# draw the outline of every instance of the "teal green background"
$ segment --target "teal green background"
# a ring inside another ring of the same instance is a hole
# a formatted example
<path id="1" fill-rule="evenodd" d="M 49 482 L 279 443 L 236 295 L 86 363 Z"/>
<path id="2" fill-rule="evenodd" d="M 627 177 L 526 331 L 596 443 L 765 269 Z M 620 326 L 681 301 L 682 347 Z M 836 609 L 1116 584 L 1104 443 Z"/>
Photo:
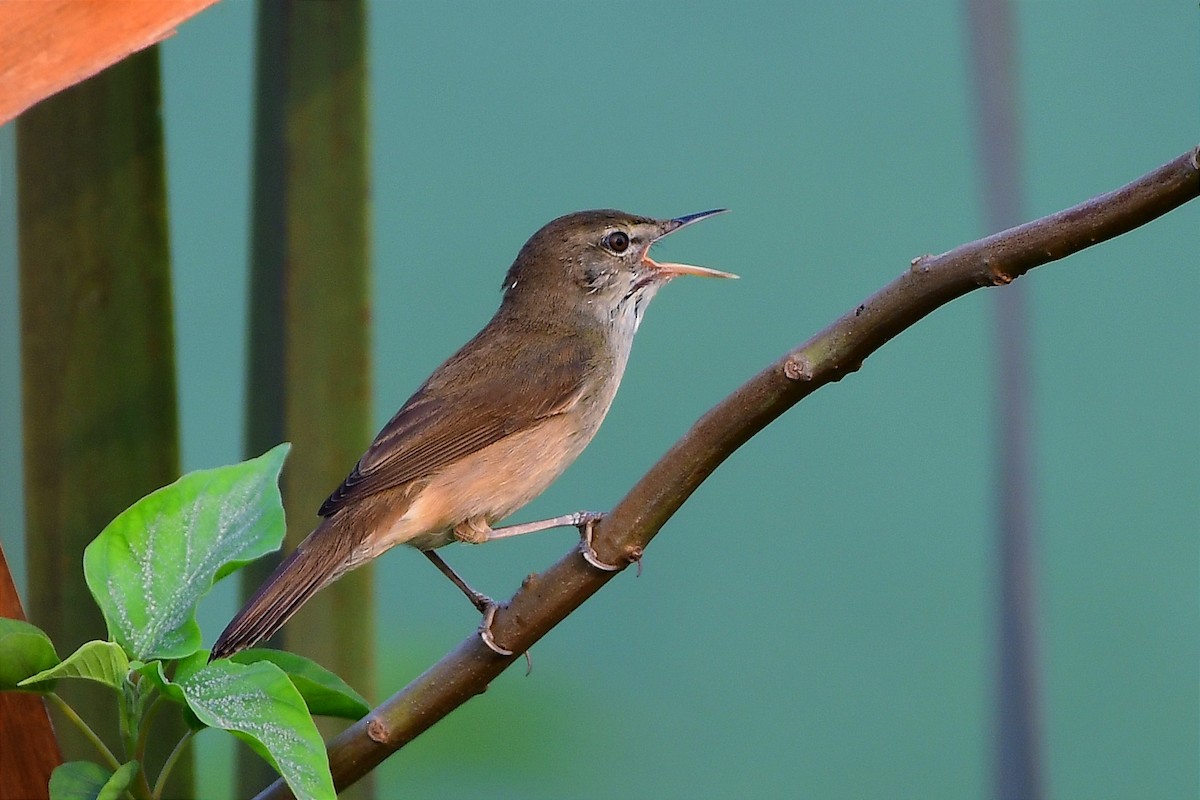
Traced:
<path id="1" fill-rule="evenodd" d="M 663 242 L 659 255 L 741 273 L 738 283 L 678 281 L 658 296 L 647 316 L 613 412 L 588 452 L 519 519 L 610 507 L 695 419 L 739 383 L 907 268 L 910 258 L 984 235 L 964 10 L 959 4 L 473 3 L 375 3 L 370 13 L 376 423 L 382 424 L 427 374 L 491 316 L 503 274 L 523 241 L 546 220 L 578 208 L 612 206 L 663 217 L 725 205 L 734 211 Z M 867 361 L 862 371 L 806 400 L 732 457 L 670 522 L 646 554 L 642 578 L 626 572 L 535 648 L 532 676 L 516 669 L 379 770 L 383 797 L 987 797 L 991 791 L 996 612 L 993 445 L 994 292 L 977 292 L 932 315 Z M 1197 797 L 1200 551 L 1200 322 L 1200 204 L 1194 203 L 1123 237 L 1037 270 L 1020 283 L 1030 292 L 1034 349 L 1038 628 L 1046 786 L 1052 798 Z M 184 25 L 162 48 L 184 462 L 188 470 L 239 460 L 244 383 L 254 4 L 227 0 Z M 1026 217 L 1046 214 L 1129 181 L 1200 142 L 1200 13 L 1193 2 L 1017 2 Z M 382 692 L 396 691 L 474 629 L 478 619 L 454 588 L 411 551 L 399 550 L 378 562 Z M 0 129 L 0 498 L 4 549 L 22 565 L 12 125 Z M 571 530 L 442 552 L 478 588 L 501 597 L 575 545 Z M 204 796 L 229 795 L 228 745 L 211 733 L 200 737 Z M 208 642 L 234 610 L 233 586 L 219 588 L 201 614 Z"/>

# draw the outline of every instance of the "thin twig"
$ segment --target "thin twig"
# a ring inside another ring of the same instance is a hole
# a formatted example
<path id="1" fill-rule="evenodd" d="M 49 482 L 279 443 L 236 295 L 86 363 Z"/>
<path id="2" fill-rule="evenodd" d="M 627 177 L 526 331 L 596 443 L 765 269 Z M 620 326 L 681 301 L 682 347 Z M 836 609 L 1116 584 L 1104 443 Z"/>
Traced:
<path id="1" fill-rule="evenodd" d="M 190 742 L 196 731 L 190 728 L 180 739 L 169 755 L 162 768 L 153 788 L 152 797 L 156 800 L 161 799 L 168 778 L 177 761 L 184 751 L 186 746 Z"/>
<path id="2" fill-rule="evenodd" d="M 133 751 L 129 757 L 137 759 L 144 764 L 146 746 L 148 739 L 151 721 L 161 706 L 166 700 L 165 696 L 160 694 L 151 701 L 150 705 L 143 714 L 139 723 L 139 731 L 137 741 Z"/>
<path id="3" fill-rule="evenodd" d="M 1194 149 L 1126 186 L 1058 213 L 962 246 L 938 256 L 921 256 L 901 276 L 809 340 L 756 375 L 701 418 L 629 492 L 595 530 L 594 546 L 600 559 L 608 563 L 631 562 L 708 475 L 737 448 L 804 397 L 854 371 L 883 344 L 937 308 L 980 287 L 1007 284 L 1029 270 L 1134 229 L 1200 195 L 1200 149 Z M 467 700 L 478 694 L 519 656 L 499 657 L 474 634 L 411 683 L 333 740 L 329 746 L 330 767 L 338 790 L 350 785 Z M 575 548 L 544 573 L 530 576 L 495 620 L 492 634 L 506 647 L 521 654 L 616 575 L 592 568 Z M 259 794 L 260 800 L 292 797 L 281 779 Z"/>
<path id="4" fill-rule="evenodd" d="M 114 771 L 120 768 L 122 764 L 108 747 L 95 732 L 77 713 L 66 701 L 56 694 L 52 692 L 45 695 L 72 723 L 76 725 L 97 750 L 108 764 Z"/>

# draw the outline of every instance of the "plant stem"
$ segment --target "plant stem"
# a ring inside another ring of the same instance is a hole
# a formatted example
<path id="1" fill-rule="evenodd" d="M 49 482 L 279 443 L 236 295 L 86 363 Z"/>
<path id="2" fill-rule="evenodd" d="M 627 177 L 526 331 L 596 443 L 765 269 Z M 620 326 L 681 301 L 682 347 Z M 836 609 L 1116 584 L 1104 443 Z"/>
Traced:
<path id="1" fill-rule="evenodd" d="M 197 731 L 189 729 L 181 738 L 166 760 L 154 787 L 152 795 L 153 800 L 160 800 L 166 784 L 166 781 L 177 760 L 184 750 L 187 744 Z"/>
<path id="2" fill-rule="evenodd" d="M 145 751 L 150 711 L 146 707 L 149 696 L 142 693 L 139 683 L 140 676 L 135 673 L 124 681 L 119 694 L 120 726 L 127 760 L 136 761 L 139 765 L 139 769 L 127 788 L 127 792 L 136 800 L 151 800 L 151 792 L 145 769 Z"/>
<path id="3" fill-rule="evenodd" d="M 136 744 L 129 758 L 136 759 L 141 763 L 145 763 L 145 750 L 151 721 L 161 704 L 166 698 L 162 695 L 158 695 L 151 703 L 139 723 L 140 731 L 139 729 Z"/>
<path id="4" fill-rule="evenodd" d="M 45 695 L 70 721 L 74 723 L 99 752 L 107 763 L 114 771 L 120 768 L 122 764 L 88 724 L 76 713 L 74 709 L 55 693 Z"/>

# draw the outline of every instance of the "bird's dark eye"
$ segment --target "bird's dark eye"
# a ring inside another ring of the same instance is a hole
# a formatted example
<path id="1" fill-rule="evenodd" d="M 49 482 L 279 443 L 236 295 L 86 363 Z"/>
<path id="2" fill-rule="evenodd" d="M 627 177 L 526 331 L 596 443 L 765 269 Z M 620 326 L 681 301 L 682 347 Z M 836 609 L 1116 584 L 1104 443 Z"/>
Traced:
<path id="1" fill-rule="evenodd" d="M 619 230 L 610 232 L 603 238 L 602 243 L 607 249 L 616 254 L 620 254 L 626 251 L 630 244 L 630 237 L 624 232 Z"/>

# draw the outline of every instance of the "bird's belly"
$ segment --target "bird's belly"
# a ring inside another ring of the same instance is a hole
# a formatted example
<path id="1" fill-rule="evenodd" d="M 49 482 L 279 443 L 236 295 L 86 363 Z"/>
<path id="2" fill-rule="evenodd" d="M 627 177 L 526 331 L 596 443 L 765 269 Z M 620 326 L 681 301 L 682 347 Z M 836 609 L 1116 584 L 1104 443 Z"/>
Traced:
<path id="1" fill-rule="evenodd" d="M 513 434 L 448 466 L 428 479 L 401 517 L 388 527 L 376 541 L 379 552 L 398 544 L 407 544 L 423 549 L 432 549 L 454 541 L 453 526 L 470 519 L 482 518 L 490 525 L 510 515 L 544 491 L 579 455 L 593 436 L 598 425 L 580 427 L 569 413 L 546 420 L 534 428 Z"/>

